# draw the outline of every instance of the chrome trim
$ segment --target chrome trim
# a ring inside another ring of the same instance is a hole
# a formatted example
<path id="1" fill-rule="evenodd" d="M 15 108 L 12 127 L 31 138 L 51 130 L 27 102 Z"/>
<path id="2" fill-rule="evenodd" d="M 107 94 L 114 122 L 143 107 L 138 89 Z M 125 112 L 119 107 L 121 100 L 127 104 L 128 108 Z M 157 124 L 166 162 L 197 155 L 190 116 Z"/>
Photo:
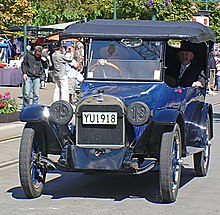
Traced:
<path id="1" fill-rule="evenodd" d="M 42 165 L 46 164 L 48 166 L 53 168 L 54 170 L 57 169 L 56 165 L 53 160 L 50 159 L 44 156 L 40 156 L 40 160 L 39 161 L 40 165 Z"/>
<path id="2" fill-rule="evenodd" d="M 152 169 L 156 166 L 156 161 L 157 163 L 156 159 L 145 159 L 143 163 L 141 164 L 138 163 L 138 159 L 133 159 L 128 162 L 125 162 L 124 165 L 125 169 L 133 169 L 134 171 L 133 175 L 134 174 L 142 174 L 147 172 Z"/>
<path id="3" fill-rule="evenodd" d="M 202 151 L 204 151 L 204 148 L 193 147 L 191 146 L 186 146 L 186 151 L 187 155 L 190 155 L 201 152 Z"/>
<path id="4" fill-rule="evenodd" d="M 141 80 L 137 81 L 139 80 L 125 80 L 127 81 L 117 80 L 115 78 L 114 82 L 121 83 L 140 83 L 138 84 L 142 83 L 146 84 L 147 83 L 153 84 L 151 83 L 158 84 L 164 84 L 165 82 L 161 80 L 155 81 L 149 81 L 151 80 L 147 81 L 143 81 L 145 80 L 139 81 Z M 85 79 L 84 81 L 85 83 L 98 82 L 111 83 L 112 85 L 113 81 L 114 80 L 101 80 L 89 79 Z"/>
<path id="5" fill-rule="evenodd" d="M 154 163 L 156 162 L 152 162 L 150 165 L 145 168 L 139 169 L 141 168 L 137 169 L 137 170 L 136 174 L 139 175 L 137 174 L 141 174 L 145 173 L 154 168 L 156 164 Z"/>
<path id="6" fill-rule="evenodd" d="M 78 110 L 80 106 L 85 105 L 110 105 L 114 104 L 115 105 L 119 105 L 122 109 L 124 115 L 126 108 L 125 103 L 118 97 L 111 95 L 107 94 L 97 93 L 98 94 L 94 94 L 86 96 L 81 100 L 78 103 L 76 107 L 76 113 L 78 113 Z M 97 99 L 101 97 L 104 99 L 101 102 Z M 113 101 L 117 101 L 117 103 L 112 103 Z"/>
<path id="7" fill-rule="evenodd" d="M 97 149 L 107 149 L 105 148 L 113 149 L 117 149 L 124 148 L 125 146 L 125 144 L 121 145 L 123 144 L 119 145 L 105 145 L 97 144 L 99 145 L 95 144 L 78 144 L 76 140 L 76 145 L 79 147 L 84 148 L 88 148 L 92 149 L 90 148 Z"/>
<path id="8" fill-rule="evenodd" d="M 101 93 L 99 93 L 95 94 L 86 96 L 80 101 L 79 102 L 76 107 L 75 117 L 76 127 L 76 144 L 78 147 L 87 148 L 106 148 L 117 149 L 125 147 L 126 142 L 125 137 L 125 119 L 126 107 L 124 102 L 119 98 L 115 96 Z M 123 117 L 123 128 L 122 130 L 123 140 L 122 144 L 118 145 L 113 145 L 102 144 L 104 145 L 98 144 L 78 144 L 78 120 L 78 112 L 80 107 L 84 105 L 92 106 L 95 105 L 110 105 L 108 106 L 114 105 L 112 104 L 117 105 L 122 109 Z M 101 102 L 97 100 L 101 97 L 104 99 Z"/>

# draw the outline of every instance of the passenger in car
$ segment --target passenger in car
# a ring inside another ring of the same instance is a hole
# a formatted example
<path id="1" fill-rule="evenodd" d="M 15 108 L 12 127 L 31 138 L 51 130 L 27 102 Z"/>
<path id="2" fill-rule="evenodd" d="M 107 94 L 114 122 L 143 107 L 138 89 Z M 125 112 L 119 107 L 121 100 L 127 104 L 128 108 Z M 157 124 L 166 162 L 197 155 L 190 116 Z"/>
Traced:
<path id="1" fill-rule="evenodd" d="M 185 50 L 181 50 L 179 54 L 181 55 L 179 56 L 180 62 L 179 73 L 178 75 L 176 81 L 177 79 L 177 85 L 184 87 L 190 86 L 199 87 L 205 87 L 205 74 L 201 67 L 195 64 L 193 60 L 194 60 L 194 54 L 191 50 L 187 49 Z"/>
<path id="2" fill-rule="evenodd" d="M 176 70 L 172 76 L 173 77 L 167 76 L 165 78 L 165 82 L 166 82 L 171 86 L 191 87 L 189 86 L 197 87 L 205 87 L 206 83 L 206 77 L 204 71 L 201 66 L 195 63 L 194 58 L 194 51 L 188 46 L 184 46 L 178 54 L 179 56 L 179 61 L 178 66 Z"/>

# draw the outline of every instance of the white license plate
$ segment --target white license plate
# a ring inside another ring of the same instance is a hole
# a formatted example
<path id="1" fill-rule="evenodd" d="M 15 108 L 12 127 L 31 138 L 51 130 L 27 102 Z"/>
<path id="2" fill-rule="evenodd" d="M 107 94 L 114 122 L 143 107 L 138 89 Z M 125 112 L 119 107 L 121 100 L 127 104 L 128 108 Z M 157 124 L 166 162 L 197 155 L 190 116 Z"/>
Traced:
<path id="1" fill-rule="evenodd" d="M 106 125 L 117 125 L 117 112 L 82 112 L 82 122 L 83 124 Z"/>

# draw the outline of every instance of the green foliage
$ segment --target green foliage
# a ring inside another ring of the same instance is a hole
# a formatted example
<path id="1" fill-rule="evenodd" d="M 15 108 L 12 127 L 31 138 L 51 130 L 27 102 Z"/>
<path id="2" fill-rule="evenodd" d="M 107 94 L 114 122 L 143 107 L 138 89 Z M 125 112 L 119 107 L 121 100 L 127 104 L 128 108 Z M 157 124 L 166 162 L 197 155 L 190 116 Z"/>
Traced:
<path id="1" fill-rule="evenodd" d="M 167 4 L 165 0 L 153 0 L 152 6 L 151 4 L 150 6 L 146 3 L 149 1 L 145 1 L 146 19 L 152 19 L 155 14 L 155 20 L 170 20 L 187 21 L 191 19 L 193 12 L 191 8 L 191 0 L 170 0 L 169 5 Z"/>
<path id="2" fill-rule="evenodd" d="M 112 19 L 114 15 L 114 0 L 1 0 L 0 7 L 0 29 L 5 29 L 14 25 L 22 25 L 27 22 L 31 22 L 31 25 L 35 26 L 39 26 L 74 21 L 88 19 L 86 20 L 101 19 Z M 192 4 L 192 0 L 170 0 L 168 5 L 166 0 L 152 0 L 152 5 L 148 6 L 149 0 L 116 0 L 117 4 L 117 12 L 116 10 L 117 19 L 150 19 L 154 18 L 157 20 L 173 20 L 186 21 L 191 19 L 194 12 L 191 8 Z M 220 9 L 216 9 L 217 2 L 209 2 L 208 4 L 210 19 L 210 26 L 216 34 L 218 42 L 220 40 Z M 205 10 L 205 2 L 197 2 L 196 5 L 199 10 Z"/>
<path id="3" fill-rule="evenodd" d="M 78 8 L 82 1 L 78 0 L 41 0 L 35 1 L 37 0 L 31 0 L 31 3 L 33 8 L 35 12 L 35 16 L 34 16 L 32 21 L 32 25 L 37 26 L 47 25 L 74 21 L 82 18 L 79 15 Z"/>
<path id="4" fill-rule="evenodd" d="M 29 0 L 1 0 L 0 9 L 0 29 L 6 29 L 12 26 L 17 25 L 22 25 L 31 19 L 32 19 L 33 15 L 33 12 Z"/>

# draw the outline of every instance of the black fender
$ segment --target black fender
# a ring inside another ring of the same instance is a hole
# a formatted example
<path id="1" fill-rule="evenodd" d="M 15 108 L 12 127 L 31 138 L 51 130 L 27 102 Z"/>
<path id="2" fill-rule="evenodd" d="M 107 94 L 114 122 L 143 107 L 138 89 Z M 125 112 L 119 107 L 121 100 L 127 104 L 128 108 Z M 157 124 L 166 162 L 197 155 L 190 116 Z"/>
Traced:
<path id="1" fill-rule="evenodd" d="M 207 117 L 208 115 L 210 119 L 211 135 L 211 139 L 213 138 L 214 134 L 213 117 L 213 109 L 211 104 L 209 103 L 203 103 L 203 108 L 201 110 L 203 113 L 202 118 L 200 124 L 204 126 L 205 128 L 207 121 Z M 206 131 L 205 134 L 203 136 L 207 135 L 206 134 Z"/>
<path id="2" fill-rule="evenodd" d="M 59 128 L 56 130 L 54 126 L 52 126 L 46 122 L 44 121 L 40 122 L 27 122 L 25 126 L 26 127 L 30 127 L 34 129 L 36 131 L 37 135 L 40 135 L 41 141 L 37 143 L 42 147 L 43 148 L 44 148 L 47 154 L 61 154 L 62 148 L 63 148 L 61 135 L 59 133 Z"/>
<path id="3" fill-rule="evenodd" d="M 188 146 L 201 147 L 205 147 L 207 139 L 206 127 L 207 123 L 208 115 L 210 119 L 211 135 L 211 139 L 213 136 L 213 112 L 212 105 L 208 103 L 202 102 L 197 105 L 197 106 L 197 107 L 191 120 L 186 122 L 186 134 L 187 134 L 186 138 L 187 144 Z"/>
<path id="4" fill-rule="evenodd" d="M 26 126 L 30 127 L 30 126 L 34 128 L 42 137 L 43 142 L 39 144 L 44 144 L 48 153 L 53 154 L 60 154 L 63 146 L 63 139 L 61 129 L 62 131 L 61 127 L 65 127 L 66 129 L 66 125 L 60 126 L 59 126 L 52 122 L 49 118 L 49 106 L 35 105 L 34 106 L 30 106 L 22 109 L 22 110 L 19 116 L 20 120 L 24 122 L 27 122 Z"/>
<path id="5" fill-rule="evenodd" d="M 165 109 L 159 109 L 154 112 L 153 117 L 153 123 L 158 124 L 175 125 L 175 124 L 180 113 L 181 113 L 179 109 L 167 108 L 163 108 Z"/>
<path id="6" fill-rule="evenodd" d="M 31 106 L 30 106 L 23 108 L 19 116 L 20 121 L 25 122 L 38 122 L 46 120 L 45 113 L 46 108 L 48 108 L 47 106 L 35 105 Z M 49 113 L 49 108 L 48 111 Z"/>
<path id="7" fill-rule="evenodd" d="M 210 120 L 211 134 L 211 140 L 214 136 L 214 129 L 213 114 L 213 109 L 212 104 L 208 103 L 207 102 L 207 107 Z"/>
<path id="8" fill-rule="evenodd" d="M 154 110 L 153 116 L 151 121 L 146 129 L 135 147 L 134 152 L 134 153 L 139 154 L 143 153 L 144 150 L 146 155 L 155 157 L 159 157 L 161 140 L 162 134 L 165 132 L 169 132 L 173 131 L 175 124 L 178 123 L 181 129 L 182 138 L 183 144 L 185 140 L 184 137 L 184 122 L 182 113 L 180 110 L 171 108 L 162 108 L 164 109 L 159 109 L 155 111 Z M 183 149 L 183 152 L 185 152 L 185 144 L 182 145 Z"/>
<path id="9" fill-rule="evenodd" d="M 182 142 L 183 151 L 184 151 L 185 145 L 185 134 L 184 117 L 182 111 L 178 109 L 170 108 L 163 108 L 165 109 L 160 109 L 155 111 L 153 119 L 154 124 L 159 125 L 165 125 L 165 130 L 162 132 L 169 132 L 173 131 L 175 124 L 178 123 L 180 127 L 181 132 Z"/>

